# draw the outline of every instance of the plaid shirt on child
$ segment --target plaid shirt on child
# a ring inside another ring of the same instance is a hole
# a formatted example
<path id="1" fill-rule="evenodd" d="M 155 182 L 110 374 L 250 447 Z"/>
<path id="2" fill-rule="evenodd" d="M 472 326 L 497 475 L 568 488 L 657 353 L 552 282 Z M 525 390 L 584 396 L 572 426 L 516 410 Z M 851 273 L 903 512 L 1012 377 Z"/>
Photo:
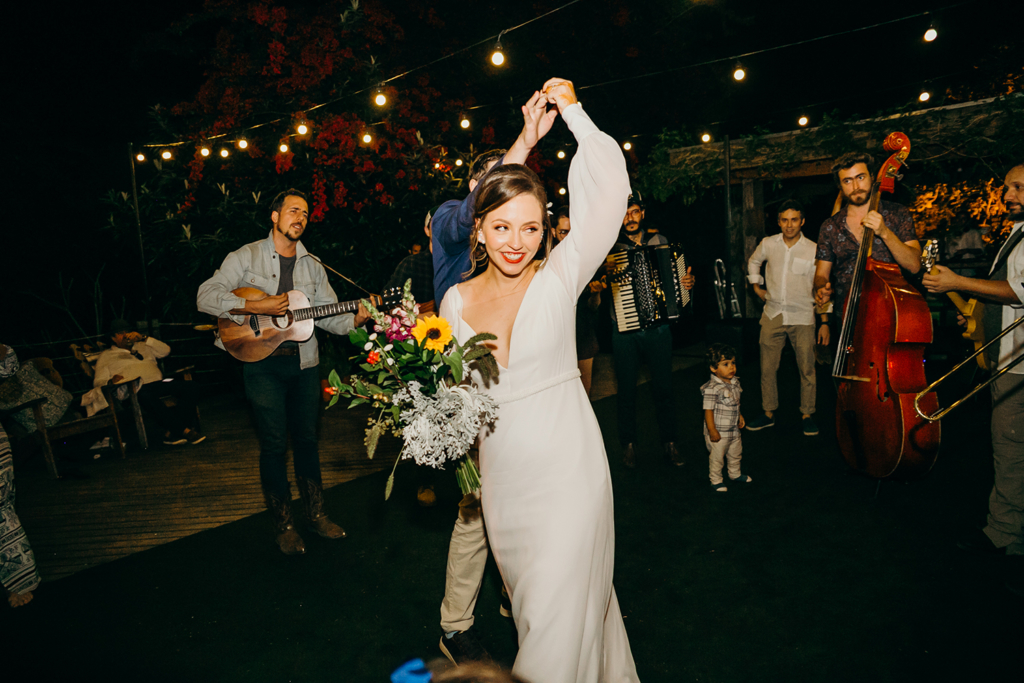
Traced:
<path id="1" fill-rule="evenodd" d="M 710 380 L 701 387 L 704 410 L 714 410 L 714 420 L 715 426 L 721 436 L 740 436 L 739 422 L 740 412 L 740 395 L 742 391 L 738 377 L 733 377 L 728 384 L 712 373 Z M 704 434 L 708 433 L 706 421 L 704 427 Z"/>

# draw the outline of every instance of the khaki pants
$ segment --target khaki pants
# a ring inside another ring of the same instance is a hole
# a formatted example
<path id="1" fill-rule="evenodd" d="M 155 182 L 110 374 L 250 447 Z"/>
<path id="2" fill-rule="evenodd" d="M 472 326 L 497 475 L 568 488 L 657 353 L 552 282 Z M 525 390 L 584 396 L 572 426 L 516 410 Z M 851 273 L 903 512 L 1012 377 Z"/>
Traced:
<path id="1" fill-rule="evenodd" d="M 812 415 L 815 411 L 816 389 L 815 356 L 816 335 L 814 325 L 783 325 L 783 314 L 770 319 L 764 313 L 761 319 L 760 346 L 762 405 L 764 412 L 774 412 L 778 407 L 777 373 L 783 348 L 788 337 L 794 349 L 801 380 L 800 410 L 803 415 Z"/>
<path id="2" fill-rule="evenodd" d="M 1021 530 L 1024 525 L 1024 375 L 1007 373 L 991 384 L 992 402 L 991 428 L 995 476 L 993 489 L 990 495 L 988 520 L 984 531 L 996 547 L 1005 547 L 1008 555 L 1024 555 L 1024 535 Z"/>
<path id="3" fill-rule="evenodd" d="M 488 546 L 483 519 L 479 492 L 465 495 L 459 506 L 459 515 L 453 530 L 448 556 L 445 593 L 441 606 L 441 627 L 446 632 L 468 630 L 474 623 L 474 611 L 484 575 L 488 554 Z"/>
<path id="4" fill-rule="evenodd" d="M 723 479 L 722 474 L 723 464 L 727 464 L 728 475 L 731 480 L 741 477 L 741 470 L 742 440 L 740 436 L 722 436 L 718 442 L 712 442 L 709 437 L 705 434 L 706 445 L 709 451 L 709 467 L 710 481 L 713 486 L 722 483 Z"/>

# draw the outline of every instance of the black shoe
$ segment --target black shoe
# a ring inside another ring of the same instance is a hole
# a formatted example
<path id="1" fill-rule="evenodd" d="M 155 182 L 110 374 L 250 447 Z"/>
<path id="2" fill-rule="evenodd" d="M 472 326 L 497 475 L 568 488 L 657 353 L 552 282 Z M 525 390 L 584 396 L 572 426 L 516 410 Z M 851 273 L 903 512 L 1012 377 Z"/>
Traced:
<path id="1" fill-rule="evenodd" d="M 963 551 L 975 555 L 1005 555 L 1005 548 L 995 546 L 989 537 L 982 530 L 975 530 L 970 534 L 960 539 L 957 543 L 957 547 Z"/>
<path id="2" fill-rule="evenodd" d="M 669 462 L 675 466 L 683 466 L 685 463 L 684 459 L 673 442 L 668 442 L 664 444 L 665 455 Z"/>
<path id="3" fill-rule="evenodd" d="M 445 634 L 441 637 L 439 646 L 442 652 L 453 664 L 458 665 L 473 661 L 488 661 L 492 659 L 471 631 L 461 631 L 449 638 Z"/>
<path id="4" fill-rule="evenodd" d="M 509 618 L 513 618 L 511 601 L 506 589 L 502 586 L 501 599 L 499 610 L 499 614 L 504 617 Z"/>
<path id="5" fill-rule="evenodd" d="M 634 446 L 631 442 L 625 446 L 623 453 L 623 463 L 628 468 L 635 468 L 636 464 L 636 460 Z"/>
<path id="6" fill-rule="evenodd" d="M 1015 555 L 1013 556 L 1007 556 L 1006 567 L 1006 580 L 1005 585 L 1008 590 L 1019 597 L 1024 598 L 1024 556 Z"/>

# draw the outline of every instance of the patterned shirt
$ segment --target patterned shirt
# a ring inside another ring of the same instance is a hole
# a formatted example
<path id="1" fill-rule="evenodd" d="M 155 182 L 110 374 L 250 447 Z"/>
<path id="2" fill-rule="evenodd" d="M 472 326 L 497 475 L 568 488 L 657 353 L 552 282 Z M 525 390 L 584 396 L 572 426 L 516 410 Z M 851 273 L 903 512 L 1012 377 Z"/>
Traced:
<path id="1" fill-rule="evenodd" d="M 708 382 L 701 387 L 704 410 L 713 410 L 715 427 L 721 436 L 739 437 L 740 397 L 742 390 L 738 377 L 734 377 L 727 383 L 712 373 Z M 704 435 L 708 434 L 707 424 L 704 422 Z"/>
<path id="2" fill-rule="evenodd" d="M 831 271 L 834 282 L 835 294 L 833 298 L 837 311 L 841 312 L 851 285 L 860 244 L 848 229 L 846 222 L 848 206 L 844 206 L 839 212 L 824 221 L 821 227 L 817 245 L 816 260 L 834 263 Z M 887 227 L 904 243 L 917 239 L 913 218 L 907 209 L 901 205 L 881 200 L 879 210 Z M 896 263 L 895 259 L 880 237 L 875 236 L 870 257 L 877 261 L 888 263 Z"/>

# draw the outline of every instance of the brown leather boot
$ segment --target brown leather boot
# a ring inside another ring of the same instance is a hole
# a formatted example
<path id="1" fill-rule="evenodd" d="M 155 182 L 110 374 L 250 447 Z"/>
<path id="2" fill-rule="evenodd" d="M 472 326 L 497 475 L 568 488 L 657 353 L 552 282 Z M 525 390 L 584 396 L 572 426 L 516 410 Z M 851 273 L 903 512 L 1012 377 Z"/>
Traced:
<path id="1" fill-rule="evenodd" d="M 267 507 L 271 512 L 274 518 L 277 533 L 276 540 L 281 551 L 287 555 L 305 554 L 304 542 L 294 527 L 290 506 L 290 500 L 284 500 L 273 495 L 264 489 L 264 496 Z"/>
<path id="2" fill-rule="evenodd" d="M 331 521 L 324 511 L 324 504 L 322 484 L 313 480 L 300 477 L 296 477 L 300 495 L 303 502 L 308 522 L 308 528 L 324 538 L 333 539 L 342 538 L 348 536 L 343 528 Z"/>
<path id="3" fill-rule="evenodd" d="M 670 464 L 676 466 L 682 466 L 685 464 L 685 460 L 678 450 L 674 442 L 668 442 L 664 444 L 665 455 Z"/>

